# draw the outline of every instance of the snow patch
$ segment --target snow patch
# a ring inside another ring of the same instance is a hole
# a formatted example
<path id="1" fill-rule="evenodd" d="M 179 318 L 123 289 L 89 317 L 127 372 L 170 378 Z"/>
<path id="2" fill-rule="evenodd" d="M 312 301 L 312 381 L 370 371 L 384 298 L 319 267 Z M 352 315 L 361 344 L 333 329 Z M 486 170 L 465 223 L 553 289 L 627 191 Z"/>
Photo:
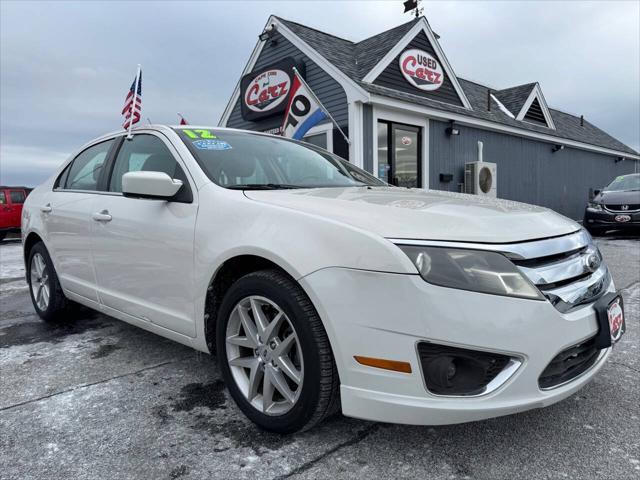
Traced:
<path id="1" fill-rule="evenodd" d="M 22 247 L 21 243 L 12 243 L 8 244 L 4 243 L 0 246 L 0 280 L 12 278 L 14 279 L 24 277 L 25 273 L 24 262 L 22 252 Z"/>

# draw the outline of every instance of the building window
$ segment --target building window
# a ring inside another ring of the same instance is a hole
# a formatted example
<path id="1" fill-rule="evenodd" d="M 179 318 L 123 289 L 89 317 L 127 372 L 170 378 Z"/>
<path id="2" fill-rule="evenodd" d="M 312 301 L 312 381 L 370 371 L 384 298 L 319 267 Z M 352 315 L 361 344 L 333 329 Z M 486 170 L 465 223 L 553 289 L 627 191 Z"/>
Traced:
<path id="1" fill-rule="evenodd" d="M 333 124 L 328 123 L 312 127 L 303 138 L 302 141 L 306 142 L 325 149 L 328 151 L 333 153 Z"/>
<path id="2" fill-rule="evenodd" d="M 304 137 L 303 141 L 319 147 L 325 149 L 327 148 L 327 137 L 326 133 L 322 133 L 320 134 L 310 135 Z"/>

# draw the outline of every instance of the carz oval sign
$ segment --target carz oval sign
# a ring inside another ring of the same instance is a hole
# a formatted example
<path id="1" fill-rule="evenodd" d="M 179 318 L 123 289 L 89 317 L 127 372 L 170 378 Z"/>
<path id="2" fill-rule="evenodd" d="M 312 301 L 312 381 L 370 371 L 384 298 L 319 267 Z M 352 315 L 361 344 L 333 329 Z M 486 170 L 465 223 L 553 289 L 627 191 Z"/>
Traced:
<path id="1" fill-rule="evenodd" d="M 272 69 L 261 73 L 250 82 L 245 91 L 244 100 L 247 107 L 251 110 L 257 112 L 265 112 L 273 109 L 282 103 L 286 98 L 289 92 L 291 80 L 289 76 L 285 71 L 278 69 Z"/>
<path id="2" fill-rule="evenodd" d="M 400 69 L 403 75 L 408 82 L 415 87 L 424 91 L 435 91 L 442 85 L 444 77 L 442 67 L 438 61 L 431 55 L 423 50 L 415 49 L 410 49 L 401 54 L 399 62 Z"/>

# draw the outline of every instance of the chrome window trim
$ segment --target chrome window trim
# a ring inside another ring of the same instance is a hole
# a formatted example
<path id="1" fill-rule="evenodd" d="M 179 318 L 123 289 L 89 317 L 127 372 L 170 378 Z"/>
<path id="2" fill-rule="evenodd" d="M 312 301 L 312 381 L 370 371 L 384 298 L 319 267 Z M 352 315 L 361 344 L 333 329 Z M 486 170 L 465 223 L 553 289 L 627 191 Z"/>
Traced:
<path id="1" fill-rule="evenodd" d="M 583 228 L 577 231 L 566 235 L 544 239 L 527 241 L 514 243 L 490 243 L 468 242 L 445 241 L 435 240 L 422 240 L 395 238 L 387 238 L 391 243 L 402 245 L 425 246 L 491 251 L 501 253 L 513 260 L 526 260 L 560 254 L 579 249 L 588 246 L 591 242 L 590 236 Z"/>
<path id="2" fill-rule="evenodd" d="M 68 189 L 56 188 L 51 191 L 57 193 L 79 193 L 90 194 L 105 195 L 118 196 L 122 196 L 122 192 L 114 192 L 99 190 L 90 190 Z"/>

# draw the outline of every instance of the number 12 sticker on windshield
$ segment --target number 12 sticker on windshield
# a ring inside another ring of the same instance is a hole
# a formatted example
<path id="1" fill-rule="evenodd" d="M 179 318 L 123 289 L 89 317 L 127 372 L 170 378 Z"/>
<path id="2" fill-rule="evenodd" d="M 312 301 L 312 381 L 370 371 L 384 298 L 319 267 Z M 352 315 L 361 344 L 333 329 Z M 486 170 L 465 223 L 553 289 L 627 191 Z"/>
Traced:
<path id="1" fill-rule="evenodd" d="M 182 131 L 188 136 L 193 139 L 199 139 L 197 138 L 208 139 L 213 139 L 218 138 L 210 130 L 202 129 L 183 129 Z"/>

